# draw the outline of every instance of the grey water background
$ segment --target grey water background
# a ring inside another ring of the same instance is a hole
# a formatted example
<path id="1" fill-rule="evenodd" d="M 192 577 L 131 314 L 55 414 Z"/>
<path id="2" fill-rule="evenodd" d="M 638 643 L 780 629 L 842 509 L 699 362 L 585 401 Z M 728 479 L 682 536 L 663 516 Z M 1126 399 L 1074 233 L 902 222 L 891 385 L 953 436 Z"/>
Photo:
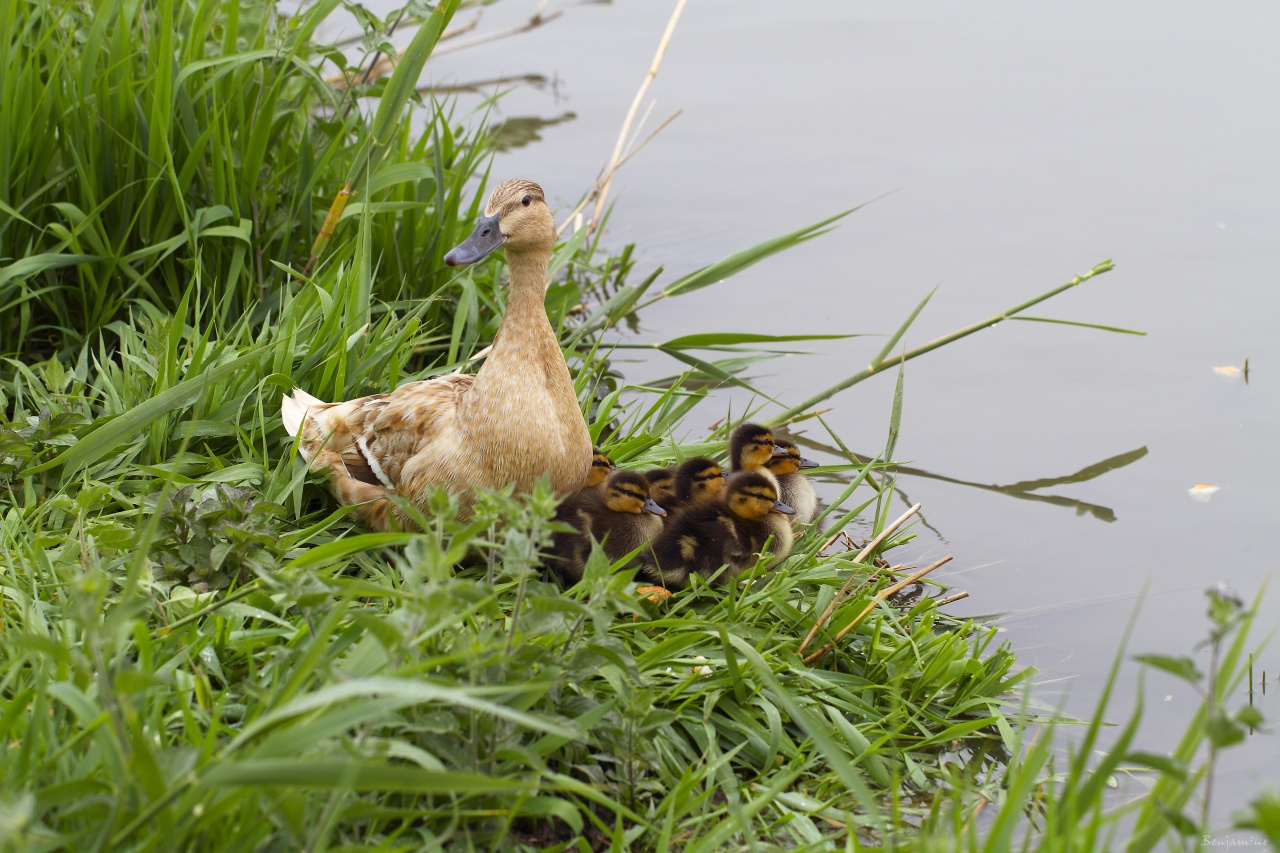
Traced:
<path id="1" fill-rule="evenodd" d="M 1205 588 L 1221 581 L 1250 601 L 1274 575 L 1280 552 L 1280 333 L 1280 7 L 1269 2 L 974 3 L 810 2 L 790 4 L 693 0 L 680 22 L 649 98 L 656 103 L 645 132 L 679 108 L 684 113 L 617 174 L 606 245 L 637 244 L 641 273 L 664 265 L 662 283 L 747 246 L 875 198 L 832 232 L 721 284 L 644 310 L 634 342 L 654 342 L 703 331 L 890 334 L 935 284 L 939 290 L 903 342 L 910 347 L 1015 305 L 1111 257 L 1117 269 L 1032 310 L 1030 314 L 1143 330 L 1144 338 L 1040 323 L 1007 322 L 907 364 L 899 461 L 912 470 L 897 481 L 904 500 L 924 504 L 914 542 L 895 553 L 920 564 L 954 553 L 938 579 L 972 594 L 948 609 L 960 615 L 994 615 L 1023 664 L 1038 670 L 1036 698 L 1048 709 L 1089 716 L 1131 616 L 1137 619 L 1128 652 L 1190 655 L 1205 669 Z M 507 84 L 489 116 L 525 133 L 525 143 L 497 156 L 492 176 L 537 179 L 562 213 L 572 207 L 605 162 L 674 3 L 630 1 L 563 8 L 563 17 L 527 33 L 432 59 L 426 75 L 436 85 L 541 77 Z M 1254 700 L 1270 722 L 1223 756 L 1213 798 L 1218 826 L 1265 784 L 1279 785 L 1280 649 L 1272 642 L 1256 660 Z M 860 369 L 883 345 L 881 337 L 800 345 L 814 354 L 759 364 L 748 372 L 760 389 L 792 404 Z M 833 398 L 826 420 L 855 452 L 874 456 L 884 445 L 895 378 L 890 371 Z M 1195 705 L 1194 693 L 1159 673 L 1147 673 L 1141 749 L 1170 751 Z M 722 389 L 686 423 L 691 438 L 750 395 Z M 484 9 L 478 33 L 521 24 L 536 5 L 512 0 Z M 1140 668 L 1126 662 L 1108 718 L 1122 722 L 1135 705 Z M 681 366 L 657 355 L 620 366 L 632 382 L 677 373 Z M 1280 598 L 1271 590 L 1258 607 L 1254 644 L 1280 625 Z M 475 121 L 496 86 L 490 81 L 459 101 L 459 117 Z M 809 420 L 797 428 L 803 440 L 832 445 L 821 425 Z M 1214 373 L 1249 359 L 1249 380 Z M 1221 488 L 1204 502 L 1187 493 L 1198 482 Z M 831 464 L 842 460 L 811 445 L 805 452 Z M 828 498 L 841 489 L 834 479 L 820 487 Z"/>

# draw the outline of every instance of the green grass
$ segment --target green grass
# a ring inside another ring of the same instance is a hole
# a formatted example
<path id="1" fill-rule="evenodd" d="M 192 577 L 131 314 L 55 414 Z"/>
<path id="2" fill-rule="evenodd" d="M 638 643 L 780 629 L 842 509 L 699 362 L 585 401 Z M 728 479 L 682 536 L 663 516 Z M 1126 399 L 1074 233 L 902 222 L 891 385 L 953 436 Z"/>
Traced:
<path id="1" fill-rule="evenodd" d="M 901 533 L 859 564 L 848 553 L 817 557 L 823 536 L 802 537 L 786 561 L 721 595 L 698 587 L 652 606 L 597 553 L 582 584 L 563 592 L 538 570 L 538 551 L 550 537 L 551 496 L 486 494 L 468 524 L 455 522 L 448 495 L 437 495 L 420 534 L 367 534 L 349 523 L 301 462 L 278 417 L 279 394 L 300 379 L 317 396 L 342 400 L 464 364 L 492 339 L 505 304 L 500 262 L 458 272 L 443 268 L 441 254 L 469 228 L 487 177 L 487 138 L 457 129 L 451 106 L 413 98 L 412 83 L 454 8 L 444 3 L 421 26 L 392 78 L 341 91 L 321 79 L 348 61 L 311 37 L 336 2 L 309 6 L 287 21 L 269 7 L 165 0 L 149 4 L 0 1 L 0 412 L 0 736 L 0 846 L 13 850 L 474 849 L 831 849 L 872 842 L 997 847 L 1011 826 L 1030 830 L 1029 850 L 1078 818 L 1112 820 L 1097 779 L 1114 768 L 1073 761 L 1065 799 L 1048 767 L 1049 737 L 1027 744 L 1029 679 L 990 626 L 947 617 L 931 594 L 881 603 L 818 667 L 804 665 L 796 647 L 848 577 L 859 581 L 819 641 L 861 612 L 891 579 L 871 561 L 911 538 Z M 658 387 L 635 387 L 612 368 L 612 329 L 646 305 L 706 286 L 832 227 L 837 215 L 660 285 L 661 271 L 635 282 L 630 247 L 614 255 L 581 231 L 557 248 L 548 298 L 593 436 L 627 467 L 724 450 L 724 430 L 698 443 L 681 442 L 682 418 L 718 385 L 741 384 L 744 367 L 810 335 L 698 334 L 652 344 L 683 371 Z M 864 414 L 889 426 L 879 459 L 832 467 L 847 483 L 825 520 L 838 529 L 860 514 L 884 528 L 893 485 L 870 477 L 892 466 L 903 392 L 902 370 L 893 410 Z M 1196 776 L 1148 761 L 1167 783 L 1132 827 L 1157 840 L 1173 834 Z M 891 358 L 918 308 L 864 370 L 825 395 L 984 327 L 990 320 Z M 1239 673 L 1240 630 L 1215 672 L 1207 728 Z M 345 186 L 354 192 L 314 268 L 303 276 L 330 205 Z M 760 417 L 798 422 L 819 398 L 797 407 L 781 400 Z M 401 14 L 365 22 L 372 51 Z M 1107 263 L 997 320 L 1110 268 Z M 985 798 L 1000 818 L 972 817 Z M 382 98 L 370 117 L 356 97 Z"/>

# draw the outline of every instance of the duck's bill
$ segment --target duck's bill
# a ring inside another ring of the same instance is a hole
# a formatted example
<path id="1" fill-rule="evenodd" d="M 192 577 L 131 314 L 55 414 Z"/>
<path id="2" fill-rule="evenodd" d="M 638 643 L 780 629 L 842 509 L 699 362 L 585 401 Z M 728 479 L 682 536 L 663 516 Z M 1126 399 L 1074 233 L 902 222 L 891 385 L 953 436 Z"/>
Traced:
<path id="1" fill-rule="evenodd" d="M 658 516 L 666 516 L 667 512 L 652 499 L 647 499 L 643 505 L 643 510 Z"/>
<path id="2" fill-rule="evenodd" d="M 793 514 L 797 511 L 793 507 L 781 501 L 776 501 L 771 511 L 784 514 Z"/>
<path id="3" fill-rule="evenodd" d="M 506 237 L 502 233 L 499 227 L 499 215 L 496 213 L 491 216 L 481 216 L 471 235 L 445 255 L 444 260 L 448 266 L 470 265 L 478 262 L 505 242 Z"/>
<path id="4" fill-rule="evenodd" d="M 799 458 L 799 467 L 802 469 L 815 468 L 820 466 L 820 463 L 803 457 Z"/>
<path id="5" fill-rule="evenodd" d="M 788 455 L 789 453 L 788 449 L 778 445 L 773 445 L 772 453 L 771 455 L 775 457 Z"/>

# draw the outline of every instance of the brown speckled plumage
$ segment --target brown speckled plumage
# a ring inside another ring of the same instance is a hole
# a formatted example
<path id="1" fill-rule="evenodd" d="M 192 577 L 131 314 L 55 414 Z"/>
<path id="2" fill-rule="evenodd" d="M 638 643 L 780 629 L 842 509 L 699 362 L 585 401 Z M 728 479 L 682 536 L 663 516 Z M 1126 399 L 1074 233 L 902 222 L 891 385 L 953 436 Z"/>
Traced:
<path id="1" fill-rule="evenodd" d="M 425 511 L 427 486 L 441 486 L 458 496 L 464 516 L 469 510 L 476 488 L 496 488 L 514 484 L 517 492 L 528 492 L 539 477 L 549 473 L 554 489 L 568 495 L 581 490 L 591 466 L 592 444 L 560 346 L 546 314 L 544 300 L 546 274 L 555 237 L 555 224 L 540 187 L 528 181 L 510 180 L 496 187 L 486 207 L 486 215 L 497 215 L 511 276 L 507 309 L 488 357 L 476 375 L 449 375 L 406 384 L 390 392 L 338 403 L 324 403 L 300 390 L 282 400 L 282 415 L 292 435 L 301 430 L 300 451 L 316 470 L 328 469 L 330 488 L 343 504 L 374 503 L 361 507 L 355 515 L 374 530 L 412 526 L 383 499 L 394 492 Z"/>

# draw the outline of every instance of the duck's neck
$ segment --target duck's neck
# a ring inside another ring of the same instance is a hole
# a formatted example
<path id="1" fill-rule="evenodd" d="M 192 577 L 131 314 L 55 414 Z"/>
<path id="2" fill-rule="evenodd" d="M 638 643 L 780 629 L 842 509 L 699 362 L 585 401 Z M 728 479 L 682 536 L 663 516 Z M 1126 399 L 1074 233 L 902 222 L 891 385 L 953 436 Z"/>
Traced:
<path id="1" fill-rule="evenodd" d="M 510 273 L 508 304 L 492 352 L 479 372 L 478 381 L 487 374 L 509 375 L 514 373 L 524 375 L 539 368 L 540 363 L 548 361 L 555 363 L 567 374 L 557 339 L 548 319 L 545 307 L 545 283 L 550 257 L 548 252 L 509 252 L 507 256 Z"/>
<path id="2" fill-rule="evenodd" d="M 510 282 L 508 304 L 491 352 L 477 375 L 471 397 L 480 398 L 491 412 L 538 403 L 577 407 L 576 394 L 556 336 L 547 317 L 545 306 L 545 281 L 550 258 L 550 252 L 508 252 Z M 526 419 L 513 412 L 516 422 Z"/>
<path id="3" fill-rule="evenodd" d="M 529 491 L 538 477 L 550 473 L 553 489 L 565 494 L 579 490 L 590 466 L 591 440 L 580 411 L 572 381 L 556 335 L 546 314 L 544 296 L 549 254 L 507 253 L 511 272 L 508 306 L 491 352 L 475 378 L 471 391 L 461 400 L 458 421 L 464 443 L 475 453 L 475 467 L 485 472 L 488 483 L 514 483 L 519 491 Z"/>
<path id="4" fill-rule="evenodd" d="M 550 259 L 549 252 L 507 253 L 510 276 L 508 307 L 501 327 L 504 333 L 537 333 L 540 338 L 545 331 L 555 341 L 545 309 L 546 278 Z"/>

